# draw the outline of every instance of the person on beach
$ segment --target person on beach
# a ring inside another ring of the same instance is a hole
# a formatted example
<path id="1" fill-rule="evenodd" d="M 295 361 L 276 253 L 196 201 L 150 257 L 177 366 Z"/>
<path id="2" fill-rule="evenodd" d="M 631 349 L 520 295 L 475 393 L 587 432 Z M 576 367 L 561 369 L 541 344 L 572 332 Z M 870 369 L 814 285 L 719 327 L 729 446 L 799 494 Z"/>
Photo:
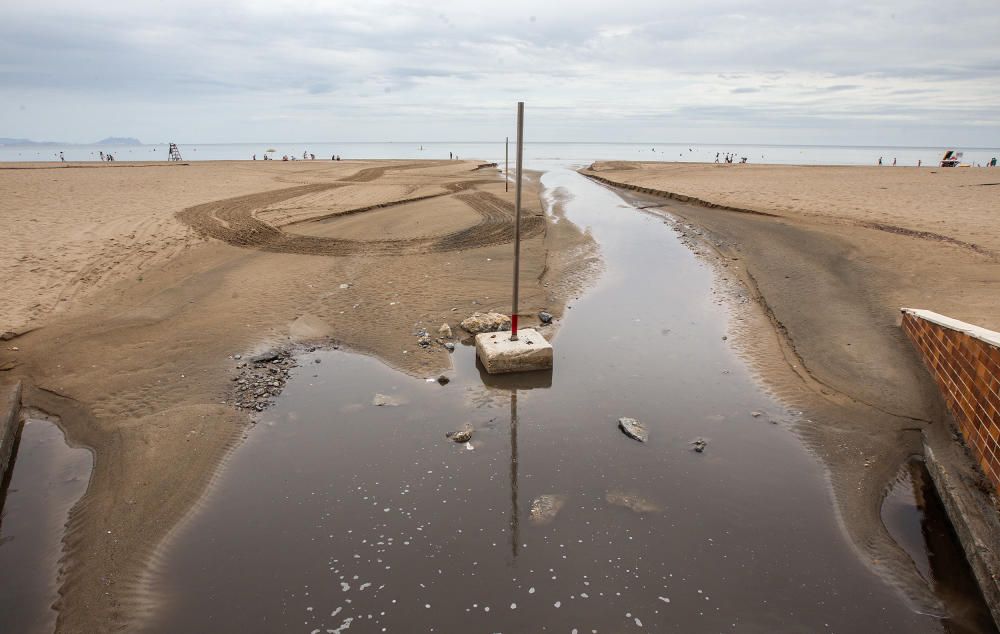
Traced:
<path id="1" fill-rule="evenodd" d="M 880 167 L 883 163 L 883 158 L 881 157 L 880 156 L 877 163 Z"/>
<path id="2" fill-rule="evenodd" d="M 100 160 L 103 162 L 105 159 L 103 151 L 100 151 Z"/>
<path id="3" fill-rule="evenodd" d="M 253 154 L 252 156 L 252 160 L 256 161 L 257 160 L 256 158 L 256 154 Z"/>
<path id="4" fill-rule="evenodd" d="M 720 153 L 718 152 L 716 153 L 715 162 L 716 164 L 720 163 Z"/>
<path id="5" fill-rule="evenodd" d="M 452 152 L 449 152 L 449 159 L 451 160 L 453 159 L 453 155 Z"/>
<path id="6" fill-rule="evenodd" d="M 922 165 L 922 159 L 918 159 L 918 165 L 916 166 L 921 167 Z"/>
<path id="7" fill-rule="evenodd" d="M 896 166 L 897 162 L 896 158 L 894 157 L 893 159 L 892 166 Z"/>
<path id="8" fill-rule="evenodd" d="M 65 160 L 64 155 L 62 151 L 59 152 L 59 157 L 61 162 L 65 162 Z"/>

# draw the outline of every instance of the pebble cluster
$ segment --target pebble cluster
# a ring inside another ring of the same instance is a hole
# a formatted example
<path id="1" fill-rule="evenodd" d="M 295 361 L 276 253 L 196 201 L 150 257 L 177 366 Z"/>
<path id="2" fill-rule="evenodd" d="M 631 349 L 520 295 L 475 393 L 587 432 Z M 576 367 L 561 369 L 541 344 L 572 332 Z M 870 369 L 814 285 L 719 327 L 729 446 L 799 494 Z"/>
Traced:
<path id="1" fill-rule="evenodd" d="M 273 403 L 290 377 L 290 370 L 298 365 L 289 351 L 275 351 L 251 357 L 248 361 L 239 363 L 237 367 L 238 373 L 233 379 L 235 385 L 233 398 L 235 407 L 246 410 L 262 411 Z M 234 355 L 233 359 L 240 360 L 242 355 Z"/>

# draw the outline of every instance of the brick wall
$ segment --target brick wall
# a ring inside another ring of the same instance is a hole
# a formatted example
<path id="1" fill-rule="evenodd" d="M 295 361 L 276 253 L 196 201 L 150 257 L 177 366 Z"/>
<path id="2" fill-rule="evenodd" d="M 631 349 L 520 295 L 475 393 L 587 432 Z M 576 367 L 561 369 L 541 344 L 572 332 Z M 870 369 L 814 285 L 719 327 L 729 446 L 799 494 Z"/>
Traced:
<path id="1" fill-rule="evenodd" d="M 926 366 L 941 390 L 965 440 L 996 490 L 1000 494 L 1000 334 L 928 311 L 903 308 L 902 327 L 920 353 Z"/>

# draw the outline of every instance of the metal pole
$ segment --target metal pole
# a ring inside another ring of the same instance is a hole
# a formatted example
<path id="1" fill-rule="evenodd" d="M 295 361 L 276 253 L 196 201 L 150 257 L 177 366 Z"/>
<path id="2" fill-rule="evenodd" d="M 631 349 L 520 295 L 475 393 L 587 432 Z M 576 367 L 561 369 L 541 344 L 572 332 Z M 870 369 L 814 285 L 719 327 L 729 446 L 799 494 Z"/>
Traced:
<path id="1" fill-rule="evenodd" d="M 519 541 L 518 473 L 517 421 L 517 390 L 515 389 L 511 392 L 510 411 L 510 437 L 511 451 L 510 474 L 511 504 L 511 516 L 510 521 L 512 554 L 515 559 L 518 555 Z"/>
<path id="2" fill-rule="evenodd" d="M 504 170 L 505 180 L 505 192 L 509 192 L 509 135 L 505 141 L 505 166 Z"/>
<path id="3" fill-rule="evenodd" d="M 522 184 L 523 147 L 523 124 L 524 102 L 517 102 L 517 140 L 515 196 L 514 241 L 515 248 L 514 255 L 512 315 L 511 313 L 512 329 L 511 341 L 517 341 L 518 301 L 519 279 L 520 241 L 520 227 Z"/>

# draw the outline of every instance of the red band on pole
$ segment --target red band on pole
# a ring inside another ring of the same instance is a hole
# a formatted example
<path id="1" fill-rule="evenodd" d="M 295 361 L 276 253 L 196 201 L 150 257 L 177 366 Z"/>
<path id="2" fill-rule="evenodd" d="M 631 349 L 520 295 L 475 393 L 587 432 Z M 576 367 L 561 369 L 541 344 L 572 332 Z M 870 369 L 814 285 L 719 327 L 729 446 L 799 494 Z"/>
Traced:
<path id="1" fill-rule="evenodd" d="M 516 337 L 517 333 L 517 327 L 518 317 L 515 313 L 511 315 L 512 331 L 512 337 Z"/>

